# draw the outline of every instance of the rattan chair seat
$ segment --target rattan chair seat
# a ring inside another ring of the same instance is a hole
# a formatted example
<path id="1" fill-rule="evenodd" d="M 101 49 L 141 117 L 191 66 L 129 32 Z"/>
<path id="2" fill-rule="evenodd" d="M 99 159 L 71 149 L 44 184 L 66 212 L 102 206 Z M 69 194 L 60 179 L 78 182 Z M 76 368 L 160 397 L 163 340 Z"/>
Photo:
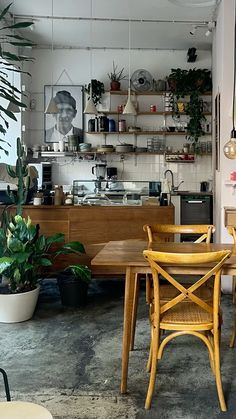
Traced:
<path id="1" fill-rule="evenodd" d="M 205 323 L 213 323 L 213 318 L 212 314 L 206 311 L 194 303 L 189 302 L 186 304 L 183 302 L 168 310 L 168 311 L 161 315 L 161 322 L 159 323 L 184 324 L 190 324 L 195 325 Z"/>

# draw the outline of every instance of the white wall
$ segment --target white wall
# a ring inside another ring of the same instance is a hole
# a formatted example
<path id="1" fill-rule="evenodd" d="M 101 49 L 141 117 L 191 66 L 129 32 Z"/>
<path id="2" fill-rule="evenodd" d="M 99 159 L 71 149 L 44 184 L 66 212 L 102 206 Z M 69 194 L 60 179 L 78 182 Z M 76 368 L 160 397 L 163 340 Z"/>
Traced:
<path id="1" fill-rule="evenodd" d="M 4 117 L 9 124 L 9 128 L 4 136 L 2 134 L 0 138 L 7 142 L 5 143 L 1 143 L 1 147 L 9 153 L 8 155 L 2 150 L 0 150 L 0 163 L 6 163 L 11 165 L 15 165 L 16 157 L 16 143 L 17 137 L 21 137 L 21 113 L 16 113 L 15 115 L 17 122 L 8 117 L 3 113 Z M 6 70 L 3 71 L 8 75 L 8 79 L 11 84 L 14 84 L 15 87 L 19 89 L 21 88 L 21 78 L 19 73 L 15 73 L 13 77 L 13 72 Z M 2 98 L 0 99 L 1 106 L 6 107 L 8 106 L 9 102 Z M 4 125 L 3 119 L 1 122 Z"/>
<path id="2" fill-rule="evenodd" d="M 175 175 L 175 184 L 184 179 L 183 189 L 199 190 L 199 182 L 213 177 L 210 157 L 198 158 L 196 164 L 180 164 L 164 163 L 162 156 L 147 156 L 127 157 L 121 162 L 118 155 L 107 158 L 109 165 L 118 166 L 119 176 L 128 179 L 144 179 L 155 180 L 161 178 L 166 168 L 171 168 Z M 30 69 L 32 77 L 27 89 L 31 92 L 30 100 L 35 100 L 36 107 L 34 111 L 25 113 L 24 117 L 28 119 L 27 130 L 25 137 L 28 145 L 43 144 L 44 138 L 44 85 L 51 85 L 51 63 L 52 55 L 50 50 L 39 50 L 35 49 L 33 54 L 36 60 Z M 131 51 L 131 75 L 137 68 L 145 68 L 152 74 L 155 79 L 163 79 L 171 72 L 171 68 L 211 68 L 211 54 L 207 51 L 197 51 L 198 55 L 197 61 L 193 64 L 187 63 L 186 51 L 135 51 Z M 58 84 L 71 85 L 70 78 L 75 85 L 88 84 L 91 78 L 90 69 L 90 52 L 85 50 L 55 50 L 53 54 L 53 79 L 55 84 L 58 79 Z M 128 50 L 93 50 L 92 55 L 92 77 L 104 82 L 105 89 L 109 90 L 109 79 L 107 74 L 112 68 L 113 61 L 128 74 Z M 53 173 L 55 183 L 71 183 L 74 178 L 91 178 L 92 162 L 79 163 L 71 160 L 59 160 L 59 166 L 54 165 Z M 107 136 L 107 143 L 114 144 L 118 142 L 132 142 L 132 136 L 125 137 Z M 85 140 L 93 145 L 104 143 L 104 136 L 87 136 Z M 181 149 L 185 141 L 184 137 L 172 137 L 171 141 L 176 149 Z M 146 124 L 161 125 L 162 121 L 159 116 L 159 120 L 147 120 Z M 138 145 L 146 145 L 147 138 L 140 136 L 138 140 Z M 122 89 L 127 88 L 128 81 L 122 81 Z M 69 79 L 65 73 L 59 78 L 64 68 L 69 76 Z"/>

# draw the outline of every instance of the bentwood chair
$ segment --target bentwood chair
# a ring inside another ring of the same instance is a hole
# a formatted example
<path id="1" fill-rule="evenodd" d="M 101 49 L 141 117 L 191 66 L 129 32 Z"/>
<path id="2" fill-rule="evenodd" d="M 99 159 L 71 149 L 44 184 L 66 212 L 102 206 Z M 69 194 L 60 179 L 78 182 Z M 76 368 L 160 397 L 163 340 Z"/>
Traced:
<path id="1" fill-rule="evenodd" d="M 234 345 L 236 337 L 236 309 L 235 311 L 234 320 L 234 324 L 230 341 L 230 346 L 231 348 L 235 346 Z M 232 288 L 233 304 L 236 304 L 236 277 L 234 274 L 232 284 Z M 233 238 L 234 242 L 235 245 L 236 243 L 236 227 L 232 226 L 227 226 L 227 229 L 229 233 Z"/>
<path id="2" fill-rule="evenodd" d="M 230 257 L 231 251 L 225 250 L 216 252 L 196 253 L 183 253 L 183 254 L 160 252 L 145 250 L 143 253 L 151 266 L 153 282 L 153 299 L 150 306 L 151 339 L 148 369 L 150 372 L 150 377 L 145 406 L 146 409 L 150 409 L 155 385 L 157 364 L 161 358 L 166 344 L 176 337 L 187 334 L 198 337 L 207 346 L 209 353 L 211 367 L 215 376 L 217 390 L 221 411 L 227 410 L 223 392 L 220 367 L 220 328 L 221 324 L 220 307 L 220 299 L 221 291 L 220 287 L 221 277 L 221 269 L 226 259 Z M 168 273 L 165 265 L 172 266 L 170 265 L 179 266 L 188 265 L 189 271 L 194 272 L 195 267 L 203 264 L 211 264 L 210 270 L 194 283 L 187 287 L 182 284 L 175 278 Z M 162 303 L 160 295 L 160 276 L 176 289 L 178 295 L 167 302 Z M 213 280 L 213 300 L 207 302 L 201 298 L 197 293 L 210 279 Z M 169 331 L 170 333 L 161 337 L 161 330 Z"/>
<path id="3" fill-rule="evenodd" d="M 0 418 L 3 419 L 53 419 L 53 417 L 47 409 L 40 405 L 33 403 L 22 401 L 11 401 L 8 379 L 5 369 L 0 368 L 0 373 L 1 371 L 3 377 L 6 396 L 7 402 L 0 402 Z"/>
<path id="4" fill-rule="evenodd" d="M 210 243 L 212 235 L 215 231 L 215 225 L 185 225 L 163 224 L 154 224 L 152 225 L 144 224 L 143 229 L 147 234 L 149 245 L 149 249 L 153 242 L 166 242 L 173 241 L 177 235 L 183 234 L 188 235 L 190 239 L 194 238 L 194 242 L 197 243 L 203 242 Z M 140 281 L 139 275 L 136 273 L 135 282 L 134 300 L 132 313 L 131 332 L 131 337 L 130 350 L 133 350 L 134 346 L 136 324 L 139 293 Z M 161 297 L 163 301 L 174 297 L 173 293 L 175 290 L 167 285 L 164 285 L 161 289 Z M 150 303 L 151 295 L 150 279 L 146 274 L 146 299 L 148 305 Z M 205 298 L 208 299 L 210 298 L 210 294 L 209 289 L 205 289 Z"/>

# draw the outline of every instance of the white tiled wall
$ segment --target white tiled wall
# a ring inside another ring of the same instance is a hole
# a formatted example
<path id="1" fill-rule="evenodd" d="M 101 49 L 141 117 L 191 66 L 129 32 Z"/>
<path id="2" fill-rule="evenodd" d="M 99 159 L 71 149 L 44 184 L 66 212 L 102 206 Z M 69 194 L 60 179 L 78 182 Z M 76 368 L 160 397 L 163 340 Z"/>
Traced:
<path id="1" fill-rule="evenodd" d="M 142 180 L 153 181 L 162 180 L 165 169 L 172 169 L 174 176 L 174 184 L 178 185 L 183 179 L 184 183 L 180 186 L 180 190 L 185 190 L 200 191 L 200 181 L 207 181 L 212 179 L 212 162 L 210 156 L 197 156 L 195 163 L 165 163 L 163 154 L 154 156 L 149 154 L 134 156 L 128 155 L 124 157 L 124 161 L 119 155 L 112 155 L 107 157 L 107 166 L 109 167 L 115 166 L 118 170 L 118 177 L 122 180 Z M 96 163 L 96 161 L 90 161 L 82 162 L 67 158 L 65 159 L 58 159 L 58 161 L 53 164 L 53 179 L 54 183 L 65 184 L 72 184 L 73 179 L 94 179 L 94 175 L 92 175 L 92 168 Z M 104 162 L 105 158 L 102 159 Z"/>

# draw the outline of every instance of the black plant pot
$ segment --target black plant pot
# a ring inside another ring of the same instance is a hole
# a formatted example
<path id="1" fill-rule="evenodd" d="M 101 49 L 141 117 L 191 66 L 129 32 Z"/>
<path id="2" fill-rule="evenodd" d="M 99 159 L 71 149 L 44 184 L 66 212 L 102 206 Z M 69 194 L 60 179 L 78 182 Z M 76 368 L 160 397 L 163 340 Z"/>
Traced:
<path id="1" fill-rule="evenodd" d="M 58 282 L 62 305 L 72 307 L 78 307 L 85 306 L 87 302 L 88 283 L 75 276 L 69 272 L 62 272 L 58 274 L 57 282 Z"/>

